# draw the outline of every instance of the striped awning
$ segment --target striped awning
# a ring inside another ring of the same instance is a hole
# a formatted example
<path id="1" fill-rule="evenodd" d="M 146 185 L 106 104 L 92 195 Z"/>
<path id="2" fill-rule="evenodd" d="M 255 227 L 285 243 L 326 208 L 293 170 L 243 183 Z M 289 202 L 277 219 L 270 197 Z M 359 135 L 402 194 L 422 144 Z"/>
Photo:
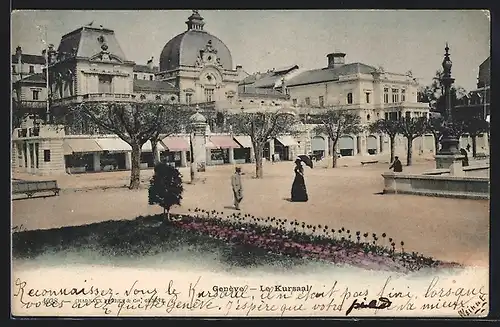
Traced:
<path id="1" fill-rule="evenodd" d="M 168 136 L 161 140 L 162 143 L 166 149 L 171 152 L 184 151 L 188 151 L 190 150 L 190 146 L 188 141 L 183 137 L 175 136 Z"/>
<path id="2" fill-rule="evenodd" d="M 246 135 L 241 135 L 239 136 L 234 136 L 234 140 L 243 148 L 252 148 L 253 146 L 251 141 L 251 137 Z"/>
<path id="3" fill-rule="evenodd" d="M 97 144 L 103 149 L 101 150 L 112 152 L 127 152 L 131 151 L 131 146 L 121 139 L 119 138 L 99 138 L 101 139 L 96 139 Z"/>
<path id="4" fill-rule="evenodd" d="M 147 141 L 142 147 L 141 151 L 146 152 L 152 152 L 152 146 L 150 141 Z M 162 144 L 161 142 L 157 142 L 157 150 L 162 151 L 166 150 L 165 149 Z"/>
<path id="5" fill-rule="evenodd" d="M 75 153 L 101 152 L 104 151 L 94 139 L 82 138 L 76 138 L 74 139 L 65 139 L 63 143 L 63 147 L 64 155 L 71 155 Z"/>
<path id="6" fill-rule="evenodd" d="M 209 136 L 209 139 L 212 144 L 217 148 L 225 149 L 232 148 L 240 148 L 240 145 L 234 141 L 232 137 L 228 135 L 211 135 L 213 136 Z"/>
<path id="7" fill-rule="evenodd" d="M 297 141 L 291 136 L 287 135 L 283 135 L 285 136 L 280 136 L 276 138 L 283 146 L 293 146 L 298 145 Z"/>

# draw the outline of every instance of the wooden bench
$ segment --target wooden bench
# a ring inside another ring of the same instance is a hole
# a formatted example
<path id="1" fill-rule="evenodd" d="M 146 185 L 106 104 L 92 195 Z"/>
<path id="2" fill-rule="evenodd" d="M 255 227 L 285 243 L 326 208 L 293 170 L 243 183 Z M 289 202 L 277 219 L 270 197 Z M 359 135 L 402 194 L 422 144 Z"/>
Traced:
<path id="1" fill-rule="evenodd" d="M 57 184 L 57 180 L 50 180 L 48 181 L 21 181 L 13 182 L 12 187 L 12 194 L 26 194 L 29 199 L 36 193 L 54 192 L 54 196 L 59 195 L 60 189 Z"/>
<path id="2" fill-rule="evenodd" d="M 361 165 L 363 166 L 367 164 L 374 164 L 378 163 L 378 160 L 372 160 L 368 161 L 361 161 Z"/>

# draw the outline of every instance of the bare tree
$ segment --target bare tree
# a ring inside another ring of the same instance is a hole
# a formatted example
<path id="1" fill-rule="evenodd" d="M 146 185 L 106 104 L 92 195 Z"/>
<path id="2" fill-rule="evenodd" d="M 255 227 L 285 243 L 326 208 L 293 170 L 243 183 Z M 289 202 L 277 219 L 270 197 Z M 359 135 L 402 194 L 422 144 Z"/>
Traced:
<path id="1" fill-rule="evenodd" d="M 116 135 L 131 146 L 132 150 L 131 157 L 131 166 L 130 189 L 138 189 L 140 185 L 140 168 L 141 148 L 147 141 L 152 139 L 159 131 L 166 130 L 175 129 L 179 124 L 173 114 L 176 108 L 171 105 L 146 102 L 119 102 L 97 103 L 85 103 L 85 102 L 70 108 L 70 112 L 75 120 L 85 120 L 90 121 L 100 128 Z M 166 127 L 167 122 L 171 124 L 170 128 Z"/>
<path id="2" fill-rule="evenodd" d="M 318 117 L 320 124 L 315 127 L 312 131 L 318 134 L 327 134 L 331 142 L 332 153 L 333 159 L 332 168 L 335 168 L 337 164 L 337 157 L 335 151 L 336 146 L 339 140 L 343 135 L 350 134 L 357 134 L 362 132 L 361 119 L 359 115 L 354 112 L 340 108 L 330 108 L 323 114 Z"/>
<path id="3" fill-rule="evenodd" d="M 401 134 L 406 137 L 407 145 L 407 166 L 410 166 L 412 164 L 413 140 L 418 137 L 423 135 L 427 129 L 427 121 L 426 117 L 406 117 L 399 120 L 399 124 L 398 125 L 400 133 Z"/>
<path id="4" fill-rule="evenodd" d="M 294 127 L 297 122 L 295 115 L 282 111 L 277 111 L 273 112 L 240 113 L 231 115 L 228 119 L 229 124 L 231 125 L 235 134 L 240 134 L 250 136 L 254 150 L 256 170 L 255 178 L 263 178 L 263 167 L 262 162 L 265 143 L 280 135 L 293 134 L 297 133 Z"/>
<path id="5" fill-rule="evenodd" d="M 488 132 L 489 128 L 488 122 L 484 119 L 477 117 L 472 117 L 465 120 L 460 120 L 459 124 L 462 128 L 462 133 L 466 133 L 471 137 L 472 141 L 472 153 L 473 157 L 477 157 L 477 137 L 482 134 Z"/>
<path id="6" fill-rule="evenodd" d="M 396 136 L 400 133 L 399 125 L 397 120 L 387 119 L 380 119 L 368 125 L 368 128 L 371 132 L 387 134 L 389 136 L 390 144 L 390 162 L 394 162 L 395 150 L 395 140 Z"/>

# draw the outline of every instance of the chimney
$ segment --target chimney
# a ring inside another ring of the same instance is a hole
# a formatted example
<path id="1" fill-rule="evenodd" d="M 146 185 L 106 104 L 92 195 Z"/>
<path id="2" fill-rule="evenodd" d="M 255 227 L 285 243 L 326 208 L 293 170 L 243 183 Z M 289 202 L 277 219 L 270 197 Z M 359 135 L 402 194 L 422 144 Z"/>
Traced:
<path id="1" fill-rule="evenodd" d="M 20 60 L 22 55 L 22 48 L 19 46 L 17 46 L 16 49 L 16 56 L 18 60 Z"/>
<path id="2" fill-rule="evenodd" d="M 237 71 L 241 71 L 242 69 L 242 65 L 236 65 L 236 69 Z"/>
<path id="3" fill-rule="evenodd" d="M 153 70 L 153 58 L 155 57 L 151 57 L 151 59 L 147 61 L 147 65 L 150 70 Z"/>
<path id="4" fill-rule="evenodd" d="M 335 52 L 327 55 L 328 61 L 328 68 L 336 68 L 345 64 L 345 58 L 346 54 L 344 53 L 339 52 Z"/>

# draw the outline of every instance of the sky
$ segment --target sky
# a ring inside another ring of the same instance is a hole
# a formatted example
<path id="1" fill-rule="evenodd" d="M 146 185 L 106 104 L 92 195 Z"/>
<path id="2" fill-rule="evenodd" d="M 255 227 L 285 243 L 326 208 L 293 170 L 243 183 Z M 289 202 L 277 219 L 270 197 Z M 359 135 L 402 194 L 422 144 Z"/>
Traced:
<path id="1" fill-rule="evenodd" d="M 233 66 L 242 65 L 244 70 L 250 73 L 296 64 L 302 70 L 322 68 L 327 64 L 326 54 L 333 52 L 346 52 L 346 63 L 359 62 L 377 67 L 382 66 L 387 72 L 404 73 L 411 70 L 422 86 L 430 84 L 437 69 L 441 68 L 446 42 L 448 42 L 453 65 L 452 72 L 456 84 L 470 91 L 476 87 L 479 66 L 490 54 L 490 21 L 488 12 L 479 10 L 434 10 L 430 11 L 404 10 L 383 11 L 379 10 L 199 10 L 205 21 L 204 29 L 222 40 L 232 53 Z M 191 10 L 77 11 L 50 10 L 38 11 L 16 11 L 12 13 L 11 52 L 20 44 L 24 53 L 40 54 L 44 46 L 46 28 L 46 41 L 57 47 L 63 35 L 91 22 L 113 30 L 128 60 L 143 64 L 153 56 L 155 65 L 159 65 L 159 56 L 164 46 L 169 40 L 187 29 L 185 22 L 191 14 Z"/>

